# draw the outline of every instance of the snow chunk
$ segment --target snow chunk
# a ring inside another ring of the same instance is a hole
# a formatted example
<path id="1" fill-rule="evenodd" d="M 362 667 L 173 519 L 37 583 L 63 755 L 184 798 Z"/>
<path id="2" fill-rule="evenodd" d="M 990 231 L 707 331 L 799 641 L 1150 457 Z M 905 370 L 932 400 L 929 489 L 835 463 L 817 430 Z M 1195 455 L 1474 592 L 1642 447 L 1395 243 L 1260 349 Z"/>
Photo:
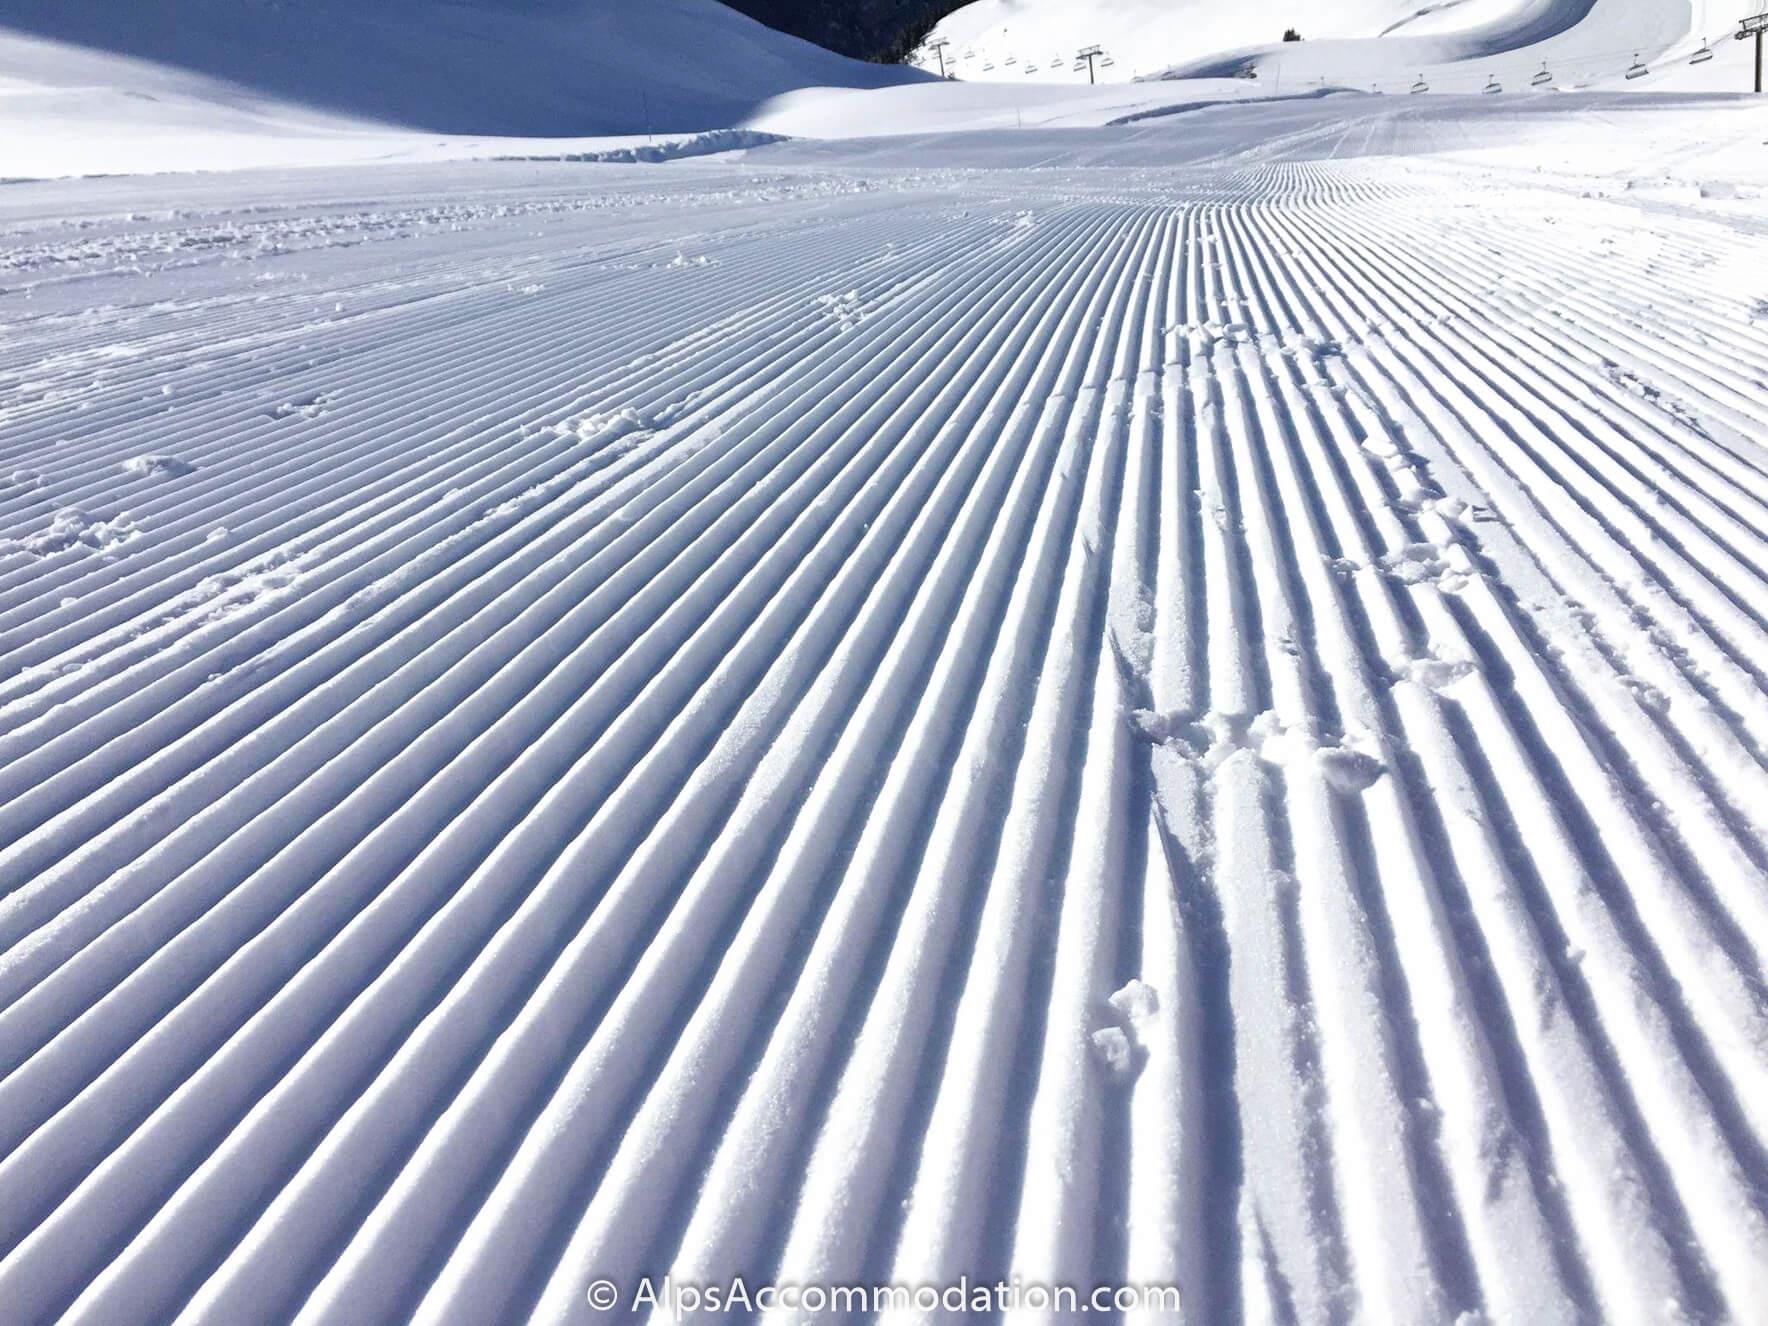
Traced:
<path id="1" fill-rule="evenodd" d="M 1367 747 L 1368 737 L 1355 739 L 1347 733 L 1321 732 L 1314 721 L 1287 723 L 1272 709 L 1252 715 L 1211 711 L 1196 716 L 1182 711 L 1159 712 L 1139 709 L 1126 712 L 1125 721 L 1139 739 L 1171 750 L 1211 772 L 1243 751 L 1272 766 L 1306 769 L 1310 764 L 1333 790 L 1350 793 L 1359 792 L 1377 780 L 1386 769 L 1384 761 Z"/>
<path id="2" fill-rule="evenodd" d="M 326 392 L 313 392 L 276 405 L 268 413 L 270 417 L 277 419 L 287 419 L 291 418 L 314 419 L 325 413 L 334 398 Z"/>
<path id="3" fill-rule="evenodd" d="M 121 467 L 125 472 L 146 477 L 181 477 L 195 472 L 196 466 L 174 457 L 157 454 L 150 454 L 131 458 L 122 462 Z"/>
<path id="4" fill-rule="evenodd" d="M 1159 1005 L 1157 993 L 1153 988 L 1138 978 L 1133 978 L 1107 998 L 1108 1002 L 1120 1015 L 1131 1028 L 1140 1031 L 1157 1013 Z"/>
<path id="5" fill-rule="evenodd" d="M 1139 979 L 1133 978 L 1107 997 L 1101 1013 L 1106 1022 L 1090 1034 L 1091 1049 L 1112 1078 L 1120 1083 L 1133 1077 L 1147 1057 L 1144 1035 L 1147 1027 L 1158 1013 L 1159 1001 L 1155 989 Z"/>
<path id="6" fill-rule="evenodd" d="M 1094 1031 L 1090 1037 L 1093 1050 L 1110 1075 L 1118 1081 L 1127 1080 L 1134 1071 L 1134 1049 L 1126 1032 L 1121 1027 L 1109 1026 Z"/>
<path id="7" fill-rule="evenodd" d="M 1377 781 L 1384 771 L 1383 763 L 1372 756 L 1350 748 L 1336 747 L 1318 749 L 1314 755 L 1315 762 L 1325 780 L 1334 790 L 1349 794 L 1361 792 Z"/>
<path id="8" fill-rule="evenodd" d="M 856 288 L 839 294 L 827 294 L 817 297 L 816 304 L 823 314 L 838 325 L 842 331 L 849 331 L 865 318 L 861 294 Z"/>
<path id="9" fill-rule="evenodd" d="M 1400 677 L 1433 691 L 1441 691 L 1472 674 L 1478 669 L 1472 661 L 1443 659 L 1432 655 L 1408 661 L 1400 670 Z"/>
<path id="10" fill-rule="evenodd" d="M 106 520 L 96 520 L 77 508 L 65 508 L 55 512 L 48 528 L 41 533 L 21 540 L 0 543 L 0 550 L 18 550 L 42 557 L 77 548 L 99 551 L 107 551 L 135 537 L 139 530 L 133 519 L 124 511 Z"/>
<path id="11" fill-rule="evenodd" d="M 562 432 L 576 435 L 581 441 L 603 443 L 617 442 L 635 435 L 654 431 L 657 422 L 646 412 L 629 406 L 606 412 L 591 412 L 567 421 L 559 427 Z"/>

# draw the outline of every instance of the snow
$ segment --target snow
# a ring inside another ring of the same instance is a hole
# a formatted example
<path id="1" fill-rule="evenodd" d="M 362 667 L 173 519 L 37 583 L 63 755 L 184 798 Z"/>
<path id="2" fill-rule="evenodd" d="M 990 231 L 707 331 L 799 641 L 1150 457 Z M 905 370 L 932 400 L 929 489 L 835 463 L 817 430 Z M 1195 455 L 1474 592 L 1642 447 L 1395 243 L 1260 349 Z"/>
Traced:
<path id="1" fill-rule="evenodd" d="M 0 187 L 0 1303 L 9 1322 L 590 1322 L 589 1283 L 1046 1283 L 1179 1285 L 1186 1321 L 1747 1322 L 1768 1255 L 1768 297 L 1768 102 L 1634 83 L 1528 95 L 1273 94 L 1262 76 L 1080 86 L 932 82 L 878 86 L 693 0 L 662 0 L 624 33 L 671 132 L 619 133 L 605 85 L 493 59 L 481 85 L 453 77 L 451 34 L 504 32 L 483 7 L 436 10 L 437 84 L 398 87 L 408 115 L 153 59 L 0 39 L 38 80 L 6 101 L 8 172 L 66 175 Z M 316 13 L 365 44 L 377 12 L 251 4 L 199 31 L 299 34 Z M 744 83 L 683 31 L 762 42 L 791 66 Z M 1399 28 L 1448 43 L 1521 12 L 1482 0 Z M 528 7 L 505 53 L 563 39 L 592 10 Z"/>
<path id="2" fill-rule="evenodd" d="M 1091 76 L 1103 82 L 1121 82 L 1215 52 L 1279 43 L 1286 29 L 1298 28 L 1306 38 L 1373 38 L 1400 27 L 1430 22 L 1412 17 L 1421 9 L 1418 0 L 1335 0 L 1331 5 L 1303 5 L 1291 0 L 1239 0 L 1229 5 L 1210 0 L 1098 0 L 1082 5 L 1063 0 L 975 0 L 940 21 L 928 40 L 948 40 L 947 65 L 959 78 L 1089 83 L 1088 70 L 1074 68 L 1076 52 L 1097 44 L 1114 60 L 1110 67 L 1096 62 Z M 1519 8 L 1539 6 L 1540 0 L 1478 0 L 1476 13 L 1482 17 L 1495 10 L 1502 18 Z M 1466 3 L 1450 7 L 1456 26 L 1480 20 Z M 937 59 L 921 59 L 923 67 L 937 67 Z"/>
<path id="3" fill-rule="evenodd" d="M 961 79 L 1001 82 L 1087 84 L 1089 73 L 1075 67 L 1074 53 L 1096 43 L 1114 58 L 1109 68 L 1096 63 L 1091 76 L 1106 84 L 1159 76 L 1194 77 L 1256 73 L 1256 84 L 1268 94 L 1331 85 L 1392 94 L 1407 92 L 1422 78 L 1434 92 L 1479 93 L 1494 80 L 1511 92 L 1522 91 L 1546 65 L 1555 89 L 1625 85 L 1669 91 L 1716 92 L 1748 90 L 1743 47 L 1732 40 L 1740 17 L 1762 10 L 1761 0 L 1462 0 L 1421 4 L 1416 0 L 1334 0 L 1333 4 L 1298 6 L 1290 0 L 1092 0 L 975 0 L 941 21 L 928 40 L 947 40 L 947 66 Z M 1645 80 L 1627 80 L 1626 73 L 1640 57 L 1658 69 Z M 1716 59 L 1696 66 L 1687 60 L 1708 39 Z M 1293 26 L 1305 40 L 1284 44 L 1281 34 Z M 920 57 L 922 68 L 937 68 L 934 56 Z"/>
<path id="4" fill-rule="evenodd" d="M 6 0 L 0 7 L 0 177 L 311 164 L 358 160 L 427 160 L 508 153 L 642 151 L 699 131 L 730 129 L 759 103 L 784 91 L 818 86 L 871 87 L 925 80 L 912 71 L 851 61 L 762 26 L 710 0 L 548 0 L 527 6 L 510 0 L 179 0 L 145 0 L 120 7 L 109 0 Z"/>
<path id="5" fill-rule="evenodd" d="M 1302 43 L 1273 43 L 1286 25 L 1278 3 L 1218 4 L 1211 0 L 1105 0 L 1084 7 L 1061 0 L 979 0 L 946 18 L 929 40 L 948 39 L 946 57 L 959 82 L 872 90 L 790 92 L 769 101 L 750 117 L 753 127 L 791 136 L 842 138 L 978 129 L 1100 126 L 1230 101 L 1257 101 L 1346 90 L 1390 96 L 1410 95 L 1421 79 L 1433 95 L 1483 95 L 1495 81 L 1510 103 L 1574 88 L 1722 95 L 1748 89 L 1753 45 L 1733 40 L 1739 17 L 1762 9 L 1762 0 L 1483 0 L 1421 9 L 1411 0 L 1346 0 L 1310 13 Z M 1042 61 L 1035 77 L 1003 64 L 1020 44 L 1075 50 L 1093 42 L 1137 55 L 1094 70 L 1099 85 L 1088 85 L 1086 73 Z M 1390 112 L 1389 119 L 1438 114 L 1427 101 Z M 1632 80 L 1625 75 L 1642 58 L 1649 72 Z M 1689 63 L 1705 41 L 1715 58 Z M 1544 66 L 1551 81 L 1535 84 Z"/>
<path id="6" fill-rule="evenodd" d="M 1195 79 L 1182 82 L 1054 89 L 993 83 L 947 83 L 873 90 L 810 90 L 785 93 L 760 105 L 747 121 L 753 128 L 785 136 L 842 140 L 924 133 L 945 134 L 960 131 L 1102 126 L 1138 116 L 1222 102 L 1259 98 L 1259 89 L 1241 79 Z"/>

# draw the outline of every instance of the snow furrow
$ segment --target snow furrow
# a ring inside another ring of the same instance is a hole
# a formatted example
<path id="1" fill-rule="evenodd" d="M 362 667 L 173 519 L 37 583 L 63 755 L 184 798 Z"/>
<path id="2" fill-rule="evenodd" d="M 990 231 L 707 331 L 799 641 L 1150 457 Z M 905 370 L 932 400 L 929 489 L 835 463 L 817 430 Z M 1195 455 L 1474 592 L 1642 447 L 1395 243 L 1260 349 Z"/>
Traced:
<path id="1" fill-rule="evenodd" d="M 0 1298 L 32 1321 L 584 1321 L 590 1280 L 1177 1283 L 1189 1321 L 1747 1321 L 1768 1259 L 1768 558 L 1763 333 L 1718 272 L 1747 252 L 1735 230 L 1659 211 L 1643 244 L 1626 202 L 1506 183 L 1501 206 L 1463 206 L 1454 167 L 1294 159 L 1356 150 L 1359 125 L 1334 122 L 1173 170 L 901 170 L 681 162 L 650 192 L 642 168 L 523 164 L 499 203 L 453 212 L 445 195 L 254 212 L 204 184 L 180 219 L 21 220 L 8 232 L 39 307 L 4 292 L 0 496 Z M 259 274 L 300 273 L 300 295 L 258 299 Z M 1602 257 L 1570 235 L 1576 218 L 1614 239 Z"/>

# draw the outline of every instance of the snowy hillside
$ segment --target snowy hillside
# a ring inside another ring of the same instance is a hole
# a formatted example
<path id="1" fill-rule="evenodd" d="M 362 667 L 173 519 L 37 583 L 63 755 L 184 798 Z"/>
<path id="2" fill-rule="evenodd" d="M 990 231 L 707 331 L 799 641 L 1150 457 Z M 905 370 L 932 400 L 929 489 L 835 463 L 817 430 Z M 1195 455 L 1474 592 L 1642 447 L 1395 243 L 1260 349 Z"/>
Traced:
<path id="1" fill-rule="evenodd" d="M 852 61 L 778 33 L 709 0 L 212 0 L 0 0 L 0 175 L 251 164 L 421 153 L 425 141 L 508 136 L 547 137 L 687 132 L 732 126 L 768 97 L 807 86 L 876 87 L 923 78 L 913 71 Z"/>
<path id="2" fill-rule="evenodd" d="M 1308 42 L 1219 55 L 1182 63 L 1165 76 L 1187 78 L 1257 70 L 1259 85 L 1275 90 L 1318 84 L 1397 94 L 1425 86 L 1433 93 L 1532 92 L 1584 88 L 1612 88 L 1638 92 L 1656 86 L 1696 92 L 1733 93 L 1749 90 L 1737 58 L 1742 48 L 1733 40 L 1739 16 L 1762 10 L 1762 0 L 1543 0 L 1538 7 L 1473 26 L 1422 33 L 1409 24 L 1379 38 Z M 1708 41 L 1720 58 L 1694 66 L 1688 61 Z"/>
<path id="3" fill-rule="evenodd" d="M 1688 56 L 1705 36 L 1730 40 L 1738 16 L 1760 8 L 1760 0 L 1454 0 L 1444 4 L 1414 0 L 1337 0 L 1330 4 L 1298 4 L 1293 0 L 1100 0 L 977 0 L 943 20 L 929 40 L 949 42 L 943 53 L 958 77 L 969 79 L 1086 82 L 1088 74 L 1075 68 L 1075 52 L 1097 43 L 1112 63 L 1095 62 L 1094 75 L 1106 82 L 1170 72 L 1187 77 L 1257 72 L 1266 92 L 1294 91 L 1321 84 L 1407 92 L 1422 72 L 1432 76 L 1434 91 L 1479 92 L 1495 77 L 1520 91 L 1547 61 L 1556 86 L 1621 84 L 1635 57 Z M 1741 81 L 1716 66 L 1678 84 L 1693 90 L 1742 90 Z M 1288 27 L 1301 31 L 1300 44 L 1280 41 Z M 937 68 L 937 56 L 922 54 L 922 67 Z"/>
<path id="4" fill-rule="evenodd" d="M 1087 81 L 1086 70 L 1073 70 L 1075 52 L 1092 44 L 1102 46 L 1113 64 L 1097 64 L 1094 73 L 1101 81 L 1122 81 L 1217 52 L 1280 41 L 1286 28 L 1298 27 L 1306 38 L 1374 37 L 1413 16 L 1420 0 L 1334 0 L 1330 5 L 1296 0 L 1111 0 L 976 0 L 938 23 L 930 39 L 949 41 L 946 57 L 960 78 L 1032 78 L 1048 81 Z M 1468 0 L 1488 9 L 1494 4 L 1539 4 L 1541 0 Z"/>

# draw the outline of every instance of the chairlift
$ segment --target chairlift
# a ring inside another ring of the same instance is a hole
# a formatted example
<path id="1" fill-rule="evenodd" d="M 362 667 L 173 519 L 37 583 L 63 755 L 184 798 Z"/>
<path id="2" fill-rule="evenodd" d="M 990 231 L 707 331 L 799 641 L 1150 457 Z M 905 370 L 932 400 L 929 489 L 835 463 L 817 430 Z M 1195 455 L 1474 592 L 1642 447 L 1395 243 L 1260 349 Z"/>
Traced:
<path id="1" fill-rule="evenodd" d="M 1009 55 L 1003 63 L 1007 66 L 1011 66 L 1017 64 L 1016 56 Z"/>
<path id="2" fill-rule="evenodd" d="M 1429 84 L 1421 73 L 1418 80 L 1411 86 L 1410 91 L 1413 94 L 1427 93 L 1430 89 Z"/>
<path id="3" fill-rule="evenodd" d="M 1552 76 L 1545 61 L 1542 67 L 1531 79 L 1531 85 L 1535 87 L 1541 87 L 1549 85 L 1552 81 Z"/>
<path id="4" fill-rule="evenodd" d="M 1111 67 L 1116 63 L 1111 56 L 1107 55 L 1101 60 L 1101 68 L 1107 68 Z"/>
<path id="5" fill-rule="evenodd" d="M 1694 66 L 1710 61 L 1714 57 L 1707 40 L 1703 39 L 1701 48 L 1691 56 L 1689 63 Z"/>
<path id="6" fill-rule="evenodd" d="M 1038 69 L 1037 65 L 1028 62 L 1024 67 L 1023 72 L 1028 75 L 1035 73 Z"/>
<path id="7" fill-rule="evenodd" d="M 1502 92 L 1502 85 L 1494 74 L 1482 91 L 1486 94 L 1496 94 Z"/>
<path id="8" fill-rule="evenodd" d="M 985 61 L 982 68 L 984 72 L 992 71 L 995 67 L 992 61 Z"/>
<path id="9" fill-rule="evenodd" d="M 1635 53 L 1634 62 L 1626 71 L 1624 76 L 1628 80 L 1633 80 L 1644 76 L 1650 72 L 1648 66 L 1639 60 L 1639 55 Z"/>

